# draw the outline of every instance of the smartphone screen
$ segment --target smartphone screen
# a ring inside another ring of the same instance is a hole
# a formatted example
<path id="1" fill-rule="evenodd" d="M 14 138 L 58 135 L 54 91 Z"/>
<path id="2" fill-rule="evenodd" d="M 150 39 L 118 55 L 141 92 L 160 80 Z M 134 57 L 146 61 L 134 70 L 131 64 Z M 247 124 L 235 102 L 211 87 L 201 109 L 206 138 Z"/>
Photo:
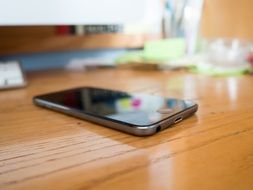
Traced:
<path id="1" fill-rule="evenodd" d="M 180 112 L 181 112 L 195 105 L 193 102 L 184 100 L 172 99 L 167 98 L 159 96 L 145 94 L 139 93 L 129 93 L 104 89 L 100 89 L 88 87 L 72 89 L 69 90 L 43 95 L 36 97 L 46 102 L 48 102 L 68 108 L 72 110 L 76 110 L 93 116 L 112 119 L 120 122 L 139 126 L 152 125 Z M 161 112 L 161 110 L 166 110 L 166 113 Z"/>

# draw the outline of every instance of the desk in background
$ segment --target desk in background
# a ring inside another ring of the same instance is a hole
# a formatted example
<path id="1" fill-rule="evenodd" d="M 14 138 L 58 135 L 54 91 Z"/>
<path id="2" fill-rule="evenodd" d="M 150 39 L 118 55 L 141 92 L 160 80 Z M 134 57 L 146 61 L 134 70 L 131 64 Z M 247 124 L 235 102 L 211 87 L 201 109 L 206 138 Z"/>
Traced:
<path id="1" fill-rule="evenodd" d="M 248 76 L 225 78 L 215 78 L 178 72 L 139 71 L 110 69 L 81 72 L 54 71 L 44 72 L 35 72 L 28 74 L 29 84 L 27 88 L 0 92 L 0 189 L 104 189 L 159 189 L 188 190 L 203 189 L 228 190 L 237 189 L 249 190 L 253 188 L 253 103 L 252 76 Z M 196 115 L 151 137 L 136 137 L 97 125 L 89 122 L 37 107 L 32 104 L 32 97 L 39 94 L 85 85 L 134 92 L 141 92 L 159 94 L 165 96 L 196 100 L 199 105 L 199 110 Z"/>

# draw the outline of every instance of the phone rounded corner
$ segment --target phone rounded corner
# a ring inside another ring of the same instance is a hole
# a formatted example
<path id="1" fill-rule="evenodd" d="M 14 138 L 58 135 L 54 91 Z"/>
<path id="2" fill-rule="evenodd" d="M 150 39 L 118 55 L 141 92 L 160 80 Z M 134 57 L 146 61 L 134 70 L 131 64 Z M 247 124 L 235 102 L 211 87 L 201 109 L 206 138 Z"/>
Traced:
<path id="1" fill-rule="evenodd" d="M 39 97 L 35 96 L 32 98 L 32 102 L 35 104 L 39 103 L 38 102 L 38 98 Z"/>
<path id="2" fill-rule="evenodd" d="M 198 111 L 199 107 L 199 106 L 196 102 L 194 106 L 193 105 L 194 113 L 194 114 Z"/>
<path id="3" fill-rule="evenodd" d="M 161 128 L 161 127 L 156 125 L 153 125 L 149 126 L 135 126 L 135 128 L 133 132 L 131 133 L 137 136 L 143 137 L 147 136 L 151 136 L 155 134 L 162 129 Z M 159 128 L 159 130 L 156 129 Z"/>

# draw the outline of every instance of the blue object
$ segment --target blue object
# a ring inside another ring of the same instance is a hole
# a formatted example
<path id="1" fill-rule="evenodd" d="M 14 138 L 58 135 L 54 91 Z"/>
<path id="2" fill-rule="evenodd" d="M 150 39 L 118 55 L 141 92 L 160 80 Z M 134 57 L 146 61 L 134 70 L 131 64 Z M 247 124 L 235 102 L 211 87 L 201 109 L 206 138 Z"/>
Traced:
<path id="1" fill-rule="evenodd" d="M 21 62 L 23 69 L 27 71 L 42 70 L 51 69 L 62 68 L 66 65 L 72 60 L 74 59 L 93 58 L 98 58 L 96 57 L 103 58 L 112 59 L 112 62 L 120 55 L 127 52 L 129 50 L 125 49 L 103 49 L 101 50 L 86 50 L 72 51 L 58 52 L 42 53 L 22 54 L 18 55 L 4 56 L 0 57 L 0 61 L 4 61 L 17 60 Z"/>

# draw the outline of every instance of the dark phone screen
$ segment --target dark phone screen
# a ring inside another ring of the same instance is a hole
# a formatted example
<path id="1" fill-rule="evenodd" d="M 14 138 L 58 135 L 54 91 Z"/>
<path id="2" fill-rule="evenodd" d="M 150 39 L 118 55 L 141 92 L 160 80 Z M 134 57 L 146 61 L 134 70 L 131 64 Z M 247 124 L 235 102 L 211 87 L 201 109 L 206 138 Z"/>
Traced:
<path id="1" fill-rule="evenodd" d="M 78 88 L 49 94 L 40 96 L 38 98 L 43 100 L 49 102 L 72 109 L 76 109 L 82 112 L 90 114 L 97 116 L 104 117 L 130 124 L 135 125 L 150 125 L 158 122 L 168 117 L 184 110 L 193 106 L 194 104 L 193 102 L 184 100 L 170 99 L 158 96 L 151 95 L 139 93 L 128 93 L 117 91 L 93 88 Z M 170 111 L 165 114 L 158 112 L 161 109 L 165 109 Z"/>

